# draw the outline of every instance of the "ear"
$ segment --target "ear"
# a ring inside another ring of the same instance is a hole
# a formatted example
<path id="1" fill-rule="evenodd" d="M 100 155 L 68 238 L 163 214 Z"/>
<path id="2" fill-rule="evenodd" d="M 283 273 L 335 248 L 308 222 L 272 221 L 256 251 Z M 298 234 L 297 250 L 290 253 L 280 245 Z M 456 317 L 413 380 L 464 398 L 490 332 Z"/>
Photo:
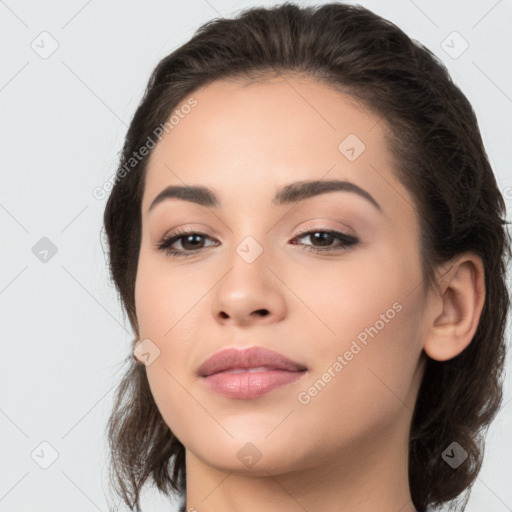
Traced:
<path id="1" fill-rule="evenodd" d="M 427 355 L 433 359 L 443 361 L 454 358 L 464 350 L 472 340 L 478 326 L 485 299 L 485 272 L 482 260 L 479 256 L 473 253 L 465 253 L 445 265 L 448 269 L 438 281 L 440 287 L 433 292 L 430 298 L 428 322 L 424 344 L 424 349 Z"/>

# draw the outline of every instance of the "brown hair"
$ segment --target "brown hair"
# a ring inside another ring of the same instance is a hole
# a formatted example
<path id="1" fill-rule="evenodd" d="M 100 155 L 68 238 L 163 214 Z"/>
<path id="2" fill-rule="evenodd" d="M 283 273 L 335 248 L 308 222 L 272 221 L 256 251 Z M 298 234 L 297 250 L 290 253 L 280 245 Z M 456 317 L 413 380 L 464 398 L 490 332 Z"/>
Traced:
<path id="1" fill-rule="evenodd" d="M 139 336 L 133 295 L 141 237 L 141 202 L 148 154 L 126 173 L 126 163 L 183 100 L 196 89 L 219 79 L 256 79 L 275 74 L 296 73 L 315 78 L 347 94 L 381 117 L 386 125 L 388 149 L 394 158 L 396 175 L 413 196 L 418 211 L 422 236 L 420 249 L 426 292 L 436 285 L 437 266 L 468 250 L 480 256 L 484 263 L 486 298 L 478 327 L 470 345 L 455 358 L 442 362 L 428 358 L 412 421 L 410 436 L 409 483 L 413 503 L 420 511 L 428 505 L 454 504 L 464 509 L 472 486 L 481 467 L 486 429 L 498 411 L 502 401 L 502 377 L 505 354 L 504 333 L 510 299 L 505 280 L 506 265 L 511 255 L 509 235 L 504 226 L 505 205 L 484 148 L 475 114 L 465 95 L 452 81 L 445 66 L 430 51 L 387 20 L 362 7 L 338 4 L 304 8 L 288 2 L 273 8 L 250 8 L 232 19 L 215 19 L 201 26 L 188 42 L 158 62 L 127 132 L 114 185 L 105 208 L 104 222 L 109 248 L 110 271 L 135 334 Z M 129 366 L 119 386 L 108 428 L 111 463 L 111 482 L 128 507 L 140 507 L 140 492 L 146 480 L 152 480 L 160 491 L 170 495 L 185 488 L 185 466 L 184 447 L 165 424 L 152 397 L 144 368 L 133 363 L 130 349 Z M 468 452 L 468 459 L 454 470 L 440 456 L 454 440 Z"/>

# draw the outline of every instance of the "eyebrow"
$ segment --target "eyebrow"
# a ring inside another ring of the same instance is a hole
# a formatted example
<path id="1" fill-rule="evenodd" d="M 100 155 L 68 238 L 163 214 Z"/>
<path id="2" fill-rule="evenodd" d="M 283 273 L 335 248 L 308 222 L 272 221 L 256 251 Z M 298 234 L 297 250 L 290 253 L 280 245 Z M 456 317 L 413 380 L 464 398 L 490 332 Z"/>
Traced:
<path id="1" fill-rule="evenodd" d="M 278 190 L 272 201 L 273 205 L 278 206 L 295 203 L 308 198 L 329 192 L 340 191 L 355 193 L 369 202 L 380 212 L 382 212 L 382 208 L 372 195 L 357 185 L 349 181 L 333 180 L 326 181 L 318 180 L 312 181 L 300 181 L 291 183 Z M 196 185 L 180 186 L 172 185 L 167 187 L 158 194 L 152 202 L 148 210 L 148 214 L 157 204 L 169 199 L 175 198 L 194 203 L 210 208 L 218 208 L 221 204 L 219 199 L 215 193 L 207 187 Z"/>

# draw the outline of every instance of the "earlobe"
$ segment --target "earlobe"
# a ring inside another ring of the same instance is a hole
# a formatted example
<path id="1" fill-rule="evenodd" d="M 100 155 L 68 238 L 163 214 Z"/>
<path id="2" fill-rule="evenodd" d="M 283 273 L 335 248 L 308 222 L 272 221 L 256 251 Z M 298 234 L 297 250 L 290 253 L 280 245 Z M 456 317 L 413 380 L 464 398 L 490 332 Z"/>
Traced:
<path id="1" fill-rule="evenodd" d="M 431 299 L 434 303 L 431 316 L 428 320 L 424 349 L 427 355 L 433 359 L 440 361 L 452 359 L 461 353 L 471 342 L 478 326 L 485 300 L 485 272 L 482 260 L 479 256 L 473 253 L 466 253 L 457 259 L 439 282 L 439 289 Z"/>

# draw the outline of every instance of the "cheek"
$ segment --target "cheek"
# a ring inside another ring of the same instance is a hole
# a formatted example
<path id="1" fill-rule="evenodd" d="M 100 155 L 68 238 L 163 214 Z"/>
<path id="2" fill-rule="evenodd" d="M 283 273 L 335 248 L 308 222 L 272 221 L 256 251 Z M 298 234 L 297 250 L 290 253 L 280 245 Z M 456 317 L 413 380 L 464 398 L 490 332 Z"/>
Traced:
<path id="1" fill-rule="evenodd" d="M 403 249 L 399 255 L 384 246 L 381 252 L 374 252 L 367 261 L 345 262 L 337 279 L 327 270 L 316 274 L 317 279 L 302 287 L 302 294 L 308 293 L 308 303 L 321 319 L 322 324 L 316 318 L 317 334 L 313 349 L 308 348 L 311 360 L 316 360 L 317 364 L 311 378 L 301 389 L 308 408 L 321 416 L 323 411 L 331 410 L 335 419 L 348 429 L 355 427 L 354 418 L 359 416 L 359 426 L 373 417 L 374 421 L 386 411 L 396 413 L 408 399 L 422 348 L 422 320 L 424 316 L 421 273 L 418 261 Z M 350 415 L 347 410 L 343 405 L 350 407 Z M 415 404 L 407 403 L 410 408 Z"/>
<path id="2" fill-rule="evenodd" d="M 351 448 L 363 454 L 369 439 L 384 432 L 390 433 L 408 424 L 407 417 L 414 411 L 418 365 L 421 350 L 415 339 L 418 335 L 414 318 L 407 316 L 415 310 L 404 303 L 403 309 L 393 309 L 395 317 L 386 321 L 368 323 L 366 328 L 353 337 L 341 338 L 317 367 L 310 379 L 297 390 L 295 413 L 295 428 L 300 428 L 307 432 L 318 432 L 314 442 L 333 450 Z M 281 434 L 293 436 L 293 425 L 289 424 L 290 430 L 282 429 Z"/>
<path id="3" fill-rule="evenodd" d="M 405 341 L 406 336 L 404 330 L 412 314 L 421 319 L 422 310 L 418 295 L 422 284 L 419 262 L 413 254 L 415 249 L 401 246 L 400 250 L 393 250 L 390 243 L 375 243 L 370 250 L 361 250 L 336 263 L 314 265 L 308 271 L 309 278 L 305 279 L 303 270 L 298 266 L 287 274 L 286 279 L 297 296 L 304 299 L 304 304 L 297 304 L 304 312 L 299 322 L 316 326 L 316 334 L 315 354 L 332 355 L 333 349 L 338 350 L 348 349 L 351 341 L 357 339 L 363 343 L 373 339 L 380 340 L 378 345 L 388 350 L 400 350 L 400 343 Z M 387 340 L 394 339 L 392 347 L 387 347 Z M 309 332 L 315 332 L 309 326 Z"/>
<path id="4" fill-rule="evenodd" d="M 135 304 L 141 337 L 154 339 L 156 344 L 162 344 L 162 348 L 168 345 L 172 339 L 176 338 L 178 332 L 183 331 L 183 326 L 190 326 L 193 319 L 197 318 L 201 298 L 208 292 L 208 281 L 189 276 L 178 268 L 170 271 L 170 263 L 164 258 L 146 254 L 143 249 L 139 262 L 135 287 Z"/>
<path id="5" fill-rule="evenodd" d="M 138 268 L 135 295 L 137 315 L 141 339 L 149 339 L 157 347 L 159 354 L 153 362 L 145 368 L 150 390 L 162 418 L 179 440 L 186 438 L 186 432 L 197 405 L 186 390 L 189 386 L 185 374 L 185 362 L 188 358 L 189 346 L 184 340 L 192 338 L 191 327 L 187 313 L 190 308 L 189 302 L 190 286 L 184 290 L 176 273 L 163 279 L 163 269 L 156 264 L 146 264 L 147 259 L 141 258 Z M 200 417 L 193 421 L 199 421 Z"/>

